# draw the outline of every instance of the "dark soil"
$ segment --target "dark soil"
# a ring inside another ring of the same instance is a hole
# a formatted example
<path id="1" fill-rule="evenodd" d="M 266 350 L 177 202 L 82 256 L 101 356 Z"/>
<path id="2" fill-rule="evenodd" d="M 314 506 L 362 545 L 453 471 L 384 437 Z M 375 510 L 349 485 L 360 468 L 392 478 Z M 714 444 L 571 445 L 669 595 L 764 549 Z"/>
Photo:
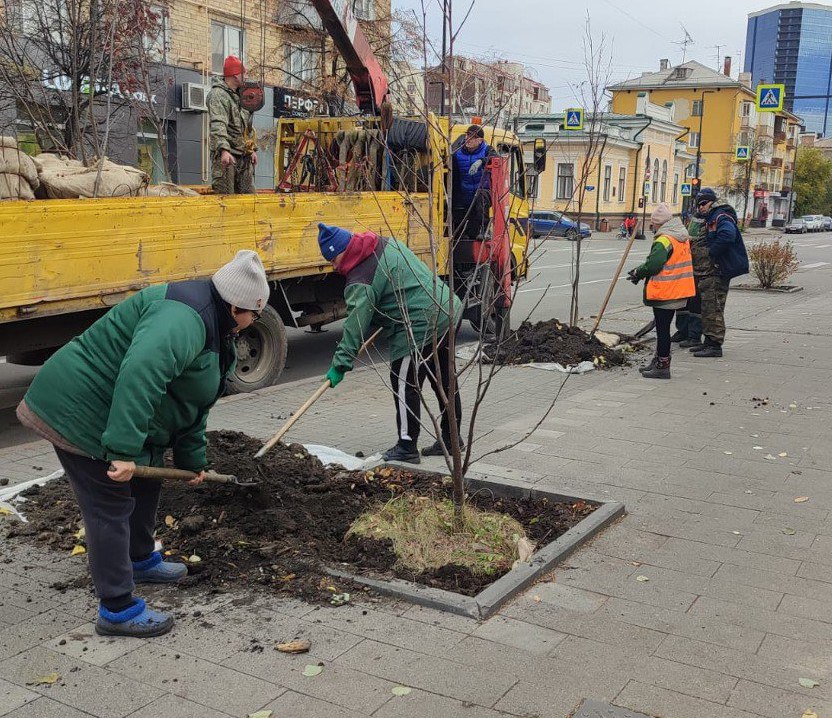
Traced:
<path id="1" fill-rule="evenodd" d="M 594 361 L 598 358 L 603 358 L 603 362 L 596 362 L 599 369 L 628 364 L 626 356 L 622 351 L 607 346 L 580 328 L 563 324 L 556 319 L 533 323 L 527 321 L 523 322 L 517 331 L 506 341 L 502 343 L 494 359 L 495 363 L 508 364 L 524 364 L 533 362 L 550 363 L 559 363 L 564 366 L 575 365 L 583 361 Z"/>
<path id="2" fill-rule="evenodd" d="M 159 510 L 157 535 L 172 560 L 197 556 L 202 560 L 189 566 L 192 575 L 185 582 L 215 590 L 241 585 L 262 586 L 311 601 L 329 601 L 333 595 L 352 588 L 327 576 L 322 566 L 327 564 L 370 575 L 395 576 L 473 596 L 500 576 L 476 576 L 466 569 L 450 566 L 418 576 L 398 568 L 389 542 L 366 539 L 343 539 L 352 522 L 371 505 L 408 490 L 423 495 L 450 496 L 450 484 L 440 476 L 384 467 L 371 472 L 348 472 L 336 467 L 325 467 L 300 445 L 278 445 L 261 460 L 252 459 L 261 442 L 236 432 L 210 432 L 209 455 L 214 471 L 236 474 L 241 480 L 259 479 L 261 483 L 253 489 L 204 483 L 197 487 L 174 481 L 165 482 Z M 26 491 L 27 502 L 21 507 L 30 523 L 14 523 L 8 533 L 66 553 L 80 542 L 75 536 L 81 523 L 80 514 L 67 481 L 62 479 Z M 528 537 L 539 546 L 552 541 L 592 512 L 597 506 L 581 502 L 570 504 L 497 498 L 481 492 L 468 498 L 475 506 L 512 515 L 525 527 Z"/>

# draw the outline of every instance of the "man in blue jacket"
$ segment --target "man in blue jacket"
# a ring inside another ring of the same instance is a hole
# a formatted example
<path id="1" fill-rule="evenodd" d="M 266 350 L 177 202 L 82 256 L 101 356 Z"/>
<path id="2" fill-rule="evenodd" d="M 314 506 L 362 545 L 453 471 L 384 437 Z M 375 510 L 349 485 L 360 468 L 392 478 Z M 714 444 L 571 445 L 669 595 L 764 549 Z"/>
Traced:
<path id="1" fill-rule="evenodd" d="M 702 329 L 704 336 L 703 344 L 692 348 L 693 356 L 700 358 L 715 358 L 723 356 L 722 346 L 726 333 L 724 311 L 730 280 L 749 271 L 749 262 L 742 236 L 737 224 L 736 211 L 728 203 L 718 201 L 715 191 L 710 188 L 703 188 L 697 196 L 697 215 L 704 219 L 707 249 L 711 262 L 711 269 L 703 276 L 697 275 L 697 285 L 701 298 Z"/>
<path id="2" fill-rule="evenodd" d="M 490 205 L 488 190 L 487 175 L 485 168 L 488 158 L 495 154 L 493 149 L 485 142 L 483 129 L 480 125 L 472 124 L 466 132 L 461 144 L 453 153 L 453 179 L 452 206 L 455 237 L 476 240 L 487 225 Z"/>

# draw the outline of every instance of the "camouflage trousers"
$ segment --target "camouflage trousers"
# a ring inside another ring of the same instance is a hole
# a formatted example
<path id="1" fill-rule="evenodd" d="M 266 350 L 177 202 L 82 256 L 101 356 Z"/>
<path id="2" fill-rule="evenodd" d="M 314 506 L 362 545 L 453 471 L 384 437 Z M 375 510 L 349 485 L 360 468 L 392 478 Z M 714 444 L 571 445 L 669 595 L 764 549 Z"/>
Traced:
<path id="1" fill-rule="evenodd" d="M 726 330 L 724 316 L 724 312 L 730 281 L 718 275 L 710 275 L 697 279 L 697 288 L 701 297 L 701 308 L 702 330 L 707 343 L 722 345 L 724 341 Z"/>
<path id="2" fill-rule="evenodd" d="M 220 157 L 221 153 L 217 152 L 212 155 L 212 187 L 215 194 L 254 194 L 254 168 L 249 155 L 234 155 L 237 164 L 223 166 Z"/>

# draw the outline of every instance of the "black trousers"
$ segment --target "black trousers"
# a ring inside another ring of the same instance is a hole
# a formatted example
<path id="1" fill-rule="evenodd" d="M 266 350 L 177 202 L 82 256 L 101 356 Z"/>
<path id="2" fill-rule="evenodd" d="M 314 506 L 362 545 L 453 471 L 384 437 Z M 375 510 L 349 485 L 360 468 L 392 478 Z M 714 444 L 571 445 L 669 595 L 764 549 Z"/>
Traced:
<path id="1" fill-rule="evenodd" d="M 477 240 L 487 227 L 490 207 L 490 197 L 486 190 L 479 190 L 469 206 L 458 206 L 453 208 L 454 236 L 459 239 Z"/>
<path id="2" fill-rule="evenodd" d="M 132 562 L 146 559 L 154 550 L 155 543 L 153 535 L 162 482 L 158 480 L 133 478 L 128 482 L 115 482 L 107 476 L 108 462 L 72 454 L 55 447 L 56 454 L 65 471 L 77 500 L 83 517 L 89 566 L 96 592 L 103 605 L 111 610 L 119 610 L 131 603 L 134 587 Z"/>
<path id="3" fill-rule="evenodd" d="M 671 343 L 671 326 L 676 309 L 653 307 L 655 323 L 655 327 L 657 335 L 657 356 L 661 358 L 666 358 L 670 357 Z"/>
<path id="4" fill-rule="evenodd" d="M 410 355 L 392 362 L 390 376 L 395 403 L 398 435 L 398 443 L 409 450 L 415 450 L 420 432 L 421 404 L 421 389 L 427 377 L 442 409 L 441 418 L 442 435 L 447 447 L 450 440 L 450 424 L 447 412 L 439 390 L 440 385 L 446 397 L 450 397 L 448 364 L 449 358 L 448 334 L 437 345 L 436 357 L 434 360 L 433 345 L 426 347 L 421 353 Z M 461 425 L 461 402 L 458 389 L 453 397 L 458 432 Z"/>

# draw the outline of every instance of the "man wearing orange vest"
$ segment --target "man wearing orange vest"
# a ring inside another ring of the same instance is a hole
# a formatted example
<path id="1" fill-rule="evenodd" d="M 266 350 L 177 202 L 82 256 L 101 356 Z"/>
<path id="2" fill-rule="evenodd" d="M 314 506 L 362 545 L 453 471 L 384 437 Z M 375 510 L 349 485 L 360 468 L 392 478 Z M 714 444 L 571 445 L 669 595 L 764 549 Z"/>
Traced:
<path id="1" fill-rule="evenodd" d="M 681 220 L 673 216 L 667 204 L 661 202 L 651 215 L 651 227 L 656 235 L 646 262 L 629 272 L 628 277 L 634 284 L 645 278 L 644 303 L 653 308 L 657 337 L 656 355 L 648 365 L 640 370 L 643 377 L 653 379 L 670 379 L 671 324 L 676 310 L 683 309 L 687 303 L 687 299 L 695 295 L 695 287 L 689 234 Z"/>

